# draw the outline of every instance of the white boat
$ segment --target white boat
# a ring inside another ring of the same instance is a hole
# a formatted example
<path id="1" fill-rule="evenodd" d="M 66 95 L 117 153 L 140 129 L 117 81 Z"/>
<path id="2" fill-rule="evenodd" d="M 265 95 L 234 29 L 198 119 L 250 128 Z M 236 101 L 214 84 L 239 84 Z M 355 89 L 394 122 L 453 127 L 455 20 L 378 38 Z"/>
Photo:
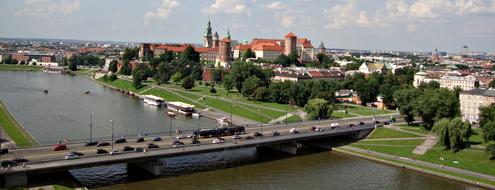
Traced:
<path id="1" fill-rule="evenodd" d="M 194 105 L 186 104 L 188 103 L 178 102 L 171 102 L 167 103 L 167 108 L 169 111 L 173 111 L 178 113 L 183 114 L 187 116 L 191 116 L 195 111 Z"/>
<path id="2" fill-rule="evenodd" d="M 147 104 L 155 106 L 159 106 L 157 107 L 164 105 L 165 102 L 163 98 L 152 95 L 144 95 L 143 97 L 143 101 Z"/>

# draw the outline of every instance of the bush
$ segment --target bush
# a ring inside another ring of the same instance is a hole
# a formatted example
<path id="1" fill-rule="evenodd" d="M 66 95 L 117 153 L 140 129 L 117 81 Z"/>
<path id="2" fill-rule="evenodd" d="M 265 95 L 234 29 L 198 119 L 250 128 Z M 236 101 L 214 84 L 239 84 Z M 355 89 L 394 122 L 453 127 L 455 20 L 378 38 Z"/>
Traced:
<path id="1" fill-rule="evenodd" d="M 494 160 L 495 158 L 495 142 L 493 143 L 492 143 L 487 146 L 486 146 L 485 150 L 490 156 L 490 160 Z"/>
<path id="2" fill-rule="evenodd" d="M 115 81 L 117 78 L 118 77 L 114 74 L 110 75 L 110 77 L 108 79 L 108 80 L 113 81 Z"/>
<path id="3" fill-rule="evenodd" d="M 203 85 L 203 81 L 202 83 L 201 79 L 198 83 L 199 85 Z"/>
<path id="4" fill-rule="evenodd" d="M 217 93 L 216 89 L 215 88 L 211 88 L 210 91 L 210 93 L 214 93 L 213 94 Z"/>

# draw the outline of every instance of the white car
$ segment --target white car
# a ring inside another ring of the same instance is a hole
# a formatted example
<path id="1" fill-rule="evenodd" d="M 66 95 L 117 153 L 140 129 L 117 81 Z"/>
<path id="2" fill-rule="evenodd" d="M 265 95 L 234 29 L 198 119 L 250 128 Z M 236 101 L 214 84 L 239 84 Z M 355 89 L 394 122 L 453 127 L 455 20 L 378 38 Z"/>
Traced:
<path id="1" fill-rule="evenodd" d="M 235 136 L 234 134 L 232 138 L 235 139 L 241 139 L 241 137 L 240 136 L 236 134 Z"/>
<path id="2" fill-rule="evenodd" d="M 176 139 L 184 139 L 188 137 L 184 135 L 178 135 L 180 136 L 176 136 Z"/>
<path id="3" fill-rule="evenodd" d="M 295 134 L 299 132 L 296 128 L 291 128 L 290 131 L 291 134 Z"/>
<path id="4" fill-rule="evenodd" d="M 319 127 L 316 127 L 314 130 L 314 131 L 319 132 L 323 131 L 323 129 Z"/>
<path id="5" fill-rule="evenodd" d="M 216 138 L 211 142 L 214 144 L 219 144 L 224 143 L 224 140 L 217 138 Z"/>
<path id="6" fill-rule="evenodd" d="M 333 129 L 334 129 L 340 126 L 339 125 L 338 123 L 333 123 L 329 126 Z"/>
<path id="7" fill-rule="evenodd" d="M 80 157 L 74 154 L 70 153 L 64 156 L 66 157 L 63 157 L 67 160 L 70 160 L 79 158 Z"/>

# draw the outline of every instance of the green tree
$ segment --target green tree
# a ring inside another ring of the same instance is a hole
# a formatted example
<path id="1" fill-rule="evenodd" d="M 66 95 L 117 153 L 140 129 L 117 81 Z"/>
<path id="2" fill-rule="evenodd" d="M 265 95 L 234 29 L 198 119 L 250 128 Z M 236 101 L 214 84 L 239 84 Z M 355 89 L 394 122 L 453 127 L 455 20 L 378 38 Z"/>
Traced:
<path id="1" fill-rule="evenodd" d="M 300 66 L 299 57 L 297 53 L 295 52 L 293 52 L 288 55 L 288 56 L 290 63 L 290 65 L 293 65 Z"/>
<path id="2" fill-rule="evenodd" d="M 488 106 L 480 108 L 480 115 L 479 113 L 480 121 L 480 126 L 482 129 L 482 135 L 485 142 L 494 141 L 495 141 L 495 104 L 494 106 L 493 104 Z"/>
<path id="3" fill-rule="evenodd" d="M 71 61 L 68 66 L 68 69 L 71 71 L 77 71 L 78 70 L 77 67 L 77 63 L 72 61 Z"/>
<path id="4" fill-rule="evenodd" d="M 124 51 L 122 58 L 123 61 L 128 61 L 133 60 L 138 58 L 139 52 L 139 48 L 126 48 Z"/>
<path id="5" fill-rule="evenodd" d="M 252 51 L 251 48 L 248 48 L 244 54 L 242 55 L 242 59 L 245 60 L 249 59 L 250 58 L 255 58 L 256 56 L 255 52 Z"/>
<path id="6" fill-rule="evenodd" d="M 113 60 L 109 63 L 109 68 L 107 69 L 113 73 L 116 73 L 118 69 L 117 64 L 118 66 L 118 64 L 117 60 Z"/>
<path id="7" fill-rule="evenodd" d="M 241 92 L 244 96 L 250 98 L 250 99 L 253 98 L 254 93 L 256 89 L 260 86 L 260 80 L 258 77 L 254 76 L 250 76 L 243 82 Z"/>
<path id="8" fill-rule="evenodd" d="M 195 84 L 195 79 L 194 81 L 193 77 L 189 76 L 184 78 L 181 86 L 185 89 L 188 90 L 194 88 Z"/>
<path id="9" fill-rule="evenodd" d="M 164 62 L 160 64 L 158 68 L 157 78 L 160 83 L 168 83 L 171 77 L 171 76 L 174 72 L 175 68 L 171 64 Z"/>
<path id="10" fill-rule="evenodd" d="M 430 129 L 434 123 L 442 118 L 452 118 L 456 117 L 460 115 L 460 107 L 459 100 L 455 93 L 450 91 L 447 89 L 425 89 L 423 93 L 418 97 L 415 103 L 415 110 L 425 123 L 425 128 Z"/>
<path id="11" fill-rule="evenodd" d="M 231 74 L 226 74 L 228 75 L 224 75 L 223 82 L 223 84 L 224 88 L 228 91 L 226 92 L 230 92 L 235 86 L 236 85 L 235 80 Z"/>
<path id="12" fill-rule="evenodd" d="M 495 143 L 490 143 L 492 144 L 487 145 L 485 149 L 485 150 L 490 156 L 490 158 L 488 159 L 493 160 L 495 159 Z"/>
<path id="13" fill-rule="evenodd" d="M 192 46 L 188 46 L 181 54 L 180 59 L 190 61 L 194 63 L 199 63 L 200 61 L 200 54 L 197 52 L 195 50 Z"/>
<path id="14" fill-rule="evenodd" d="M 443 118 L 436 122 L 432 129 L 432 131 L 436 133 L 439 137 L 440 142 L 444 145 L 446 149 L 453 149 L 454 151 L 458 151 L 466 146 L 469 141 L 469 137 L 471 136 L 471 127 L 469 123 L 463 122 L 461 118 L 457 117 L 451 120 L 447 118 Z"/>
<path id="15" fill-rule="evenodd" d="M 394 92 L 394 97 L 395 99 L 401 115 L 403 115 L 406 122 L 409 124 L 414 121 L 415 111 L 415 103 L 417 99 L 421 94 L 419 90 L 414 88 L 410 88 L 412 89 L 406 89 L 398 90 Z"/>
<path id="16" fill-rule="evenodd" d="M 216 83 L 220 83 L 222 82 L 222 78 L 224 74 L 224 70 L 221 68 L 215 68 L 217 69 L 213 69 L 212 74 L 213 81 Z"/>
<path id="17" fill-rule="evenodd" d="M 268 101 L 270 93 L 269 95 L 269 93 L 267 88 L 265 87 L 260 87 L 256 88 L 256 89 L 254 93 L 254 99 L 258 101 Z"/>
<path id="18" fill-rule="evenodd" d="M 488 88 L 495 88 L 495 80 L 491 80 L 488 86 L 490 87 Z"/>
<path id="19" fill-rule="evenodd" d="M 137 89 L 141 88 L 143 84 L 142 83 L 144 75 L 144 72 L 141 70 L 135 70 L 133 73 L 133 86 Z"/>
<path id="20" fill-rule="evenodd" d="M 288 56 L 287 56 L 283 54 L 279 55 L 275 61 L 275 63 L 280 65 L 284 67 L 287 67 L 291 65 L 291 61 Z"/>
<path id="21" fill-rule="evenodd" d="M 311 119 L 320 119 L 329 118 L 331 115 L 333 111 L 333 107 L 328 101 L 321 99 L 310 99 L 304 108 L 308 115 Z"/>
<path id="22" fill-rule="evenodd" d="M 182 79 L 183 78 L 181 73 L 179 72 L 174 73 L 171 77 L 172 81 L 176 84 L 178 84 Z"/>
<path id="23" fill-rule="evenodd" d="M 128 61 L 124 61 L 124 62 L 120 70 L 120 74 L 125 75 L 131 75 L 132 73 L 132 69 Z"/>

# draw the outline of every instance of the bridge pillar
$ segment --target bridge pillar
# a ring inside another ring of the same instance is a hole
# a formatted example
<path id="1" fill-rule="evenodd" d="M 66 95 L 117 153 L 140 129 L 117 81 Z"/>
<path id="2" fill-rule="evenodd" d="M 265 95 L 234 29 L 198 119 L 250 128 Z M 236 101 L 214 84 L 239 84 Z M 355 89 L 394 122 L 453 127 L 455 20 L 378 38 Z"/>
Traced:
<path id="1" fill-rule="evenodd" d="M 5 179 L 4 187 L 23 187 L 27 186 L 28 182 L 28 178 L 27 174 L 23 173 L 19 173 L 15 174 L 9 174 L 3 175 L 4 181 Z"/>
<path id="2" fill-rule="evenodd" d="M 166 162 L 157 159 L 155 160 L 151 160 L 139 162 L 137 162 L 127 163 L 128 167 L 137 168 L 138 168 L 147 172 L 155 176 L 159 176 L 163 173 L 161 172 L 162 168 L 166 166 Z"/>
<path id="3" fill-rule="evenodd" d="M 303 148 L 303 144 L 302 144 L 298 142 L 292 142 L 290 143 L 275 144 L 271 145 L 263 146 L 264 147 L 275 150 L 293 155 L 297 155 L 299 149 Z"/>

